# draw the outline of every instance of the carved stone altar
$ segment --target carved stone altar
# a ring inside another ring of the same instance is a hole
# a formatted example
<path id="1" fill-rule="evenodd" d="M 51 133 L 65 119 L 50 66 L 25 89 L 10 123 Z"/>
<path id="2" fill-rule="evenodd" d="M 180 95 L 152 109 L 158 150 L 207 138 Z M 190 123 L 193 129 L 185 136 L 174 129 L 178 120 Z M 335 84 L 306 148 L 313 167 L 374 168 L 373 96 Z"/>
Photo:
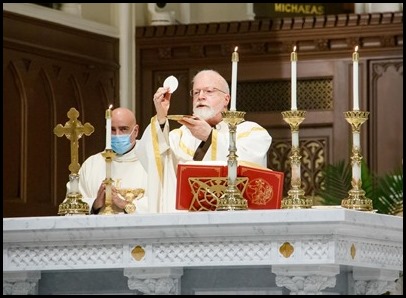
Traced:
<path id="1" fill-rule="evenodd" d="M 324 294 L 331 290 L 336 294 L 379 294 L 396 291 L 396 283 L 403 272 L 403 218 L 332 207 L 327 209 L 259 210 L 220 212 L 182 212 L 169 214 L 101 215 L 55 217 L 3 218 L 3 294 L 43 294 L 47 283 L 46 279 L 63 273 L 64 283 L 69 284 L 70 276 L 76 276 L 75 282 L 78 287 L 69 288 L 71 294 L 77 294 L 81 277 L 86 272 L 87 280 L 81 293 L 101 293 L 101 287 L 92 287 L 92 279 L 106 271 L 111 277 L 113 272 L 126 280 L 126 289 L 115 287 L 114 292 L 153 294 L 221 293 L 230 292 L 230 278 L 234 293 L 262 293 L 266 287 L 269 293 L 286 294 Z M 222 269 L 221 279 L 203 282 L 191 291 L 192 272 L 212 272 Z M 261 279 L 269 282 L 261 287 L 248 285 L 250 279 Z M 54 280 L 50 283 L 54 288 L 52 293 L 57 294 L 62 292 Z M 238 276 L 245 273 L 250 273 L 245 286 Z M 109 277 L 102 281 L 108 283 Z"/>

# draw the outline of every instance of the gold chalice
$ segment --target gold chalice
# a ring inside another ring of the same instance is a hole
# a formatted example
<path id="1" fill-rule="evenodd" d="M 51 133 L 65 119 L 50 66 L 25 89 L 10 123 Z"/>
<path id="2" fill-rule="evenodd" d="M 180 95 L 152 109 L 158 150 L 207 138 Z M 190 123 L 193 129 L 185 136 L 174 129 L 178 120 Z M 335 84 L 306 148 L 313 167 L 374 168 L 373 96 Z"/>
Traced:
<path id="1" fill-rule="evenodd" d="M 117 188 L 117 190 L 119 193 L 127 202 L 132 203 L 136 200 L 138 200 L 142 198 L 145 192 L 145 190 L 141 188 Z"/>

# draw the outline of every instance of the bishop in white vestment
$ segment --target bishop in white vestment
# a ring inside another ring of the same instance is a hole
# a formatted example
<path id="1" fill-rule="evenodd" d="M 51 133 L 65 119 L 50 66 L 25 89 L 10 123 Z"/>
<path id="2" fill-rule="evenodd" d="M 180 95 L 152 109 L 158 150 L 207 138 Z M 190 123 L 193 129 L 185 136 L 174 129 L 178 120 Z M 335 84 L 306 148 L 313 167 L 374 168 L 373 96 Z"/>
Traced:
<path id="1" fill-rule="evenodd" d="M 170 101 L 170 88 L 160 87 L 154 95 L 154 102 L 157 112 L 144 132 L 142 137 L 137 144 L 137 155 L 148 174 L 148 191 L 150 199 L 151 208 L 159 212 L 176 212 L 176 202 L 177 164 L 195 160 L 212 161 L 226 161 L 229 153 L 229 139 L 230 135 L 228 126 L 222 119 L 221 112 L 225 111 L 230 100 L 228 84 L 220 74 L 212 70 L 205 70 L 198 73 L 193 80 L 193 89 L 191 93 L 193 100 L 193 117 L 183 117 L 179 122 L 184 125 L 178 129 L 170 131 L 169 122 L 167 117 Z M 272 139 L 267 130 L 254 122 L 245 121 L 237 125 L 236 138 L 236 144 L 238 160 L 253 164 L 257 166 L 267 167 L 267 153 L 270 147 Z M 200 155 L 199 159 L 195 158 Z"/>

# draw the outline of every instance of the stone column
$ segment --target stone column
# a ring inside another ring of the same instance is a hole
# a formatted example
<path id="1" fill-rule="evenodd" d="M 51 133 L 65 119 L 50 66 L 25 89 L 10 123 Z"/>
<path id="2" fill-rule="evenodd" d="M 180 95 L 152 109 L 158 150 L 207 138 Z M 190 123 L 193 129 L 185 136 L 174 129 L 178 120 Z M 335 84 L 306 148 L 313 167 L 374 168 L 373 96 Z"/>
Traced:
<path id="1" fill-rule="evenodd" d="M 118 12 L 117 10 L 118 18 L 118 23 L 120 35 L 119 55 L 120 63 L 120 106 L 135 110 L 135 78 L 135 47 L 135 23 L 134 18 L 135 16 L 133 8 L 134 3 L 118 3 Z"/>

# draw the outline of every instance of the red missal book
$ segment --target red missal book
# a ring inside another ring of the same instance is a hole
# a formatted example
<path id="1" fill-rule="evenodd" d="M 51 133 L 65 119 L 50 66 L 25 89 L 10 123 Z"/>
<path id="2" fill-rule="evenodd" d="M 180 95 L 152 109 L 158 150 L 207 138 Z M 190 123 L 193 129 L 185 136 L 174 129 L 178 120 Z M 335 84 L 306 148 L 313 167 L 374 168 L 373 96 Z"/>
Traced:
<path id="1" fill-rule="evenodd" d="M 223 162 L 192 162 L 194 163 L 179 164 L 177 170 L 176 209 L 180 210 L 199 211 L 211 211 L 216 210 L 217 204 L 217 199 L 225 192 L 227 185 L 227 178 L 228 166 Z M 247 199 L 248 209 L 279 209 L 281 204 L 283 190 L 284 174 L 283 172 L 274 171 L 267 168 L 257 167 L 243 163 L 239 163 L 237 170 L 237 177 L 236 186 L 240 190 L 243 197 Z"/>

